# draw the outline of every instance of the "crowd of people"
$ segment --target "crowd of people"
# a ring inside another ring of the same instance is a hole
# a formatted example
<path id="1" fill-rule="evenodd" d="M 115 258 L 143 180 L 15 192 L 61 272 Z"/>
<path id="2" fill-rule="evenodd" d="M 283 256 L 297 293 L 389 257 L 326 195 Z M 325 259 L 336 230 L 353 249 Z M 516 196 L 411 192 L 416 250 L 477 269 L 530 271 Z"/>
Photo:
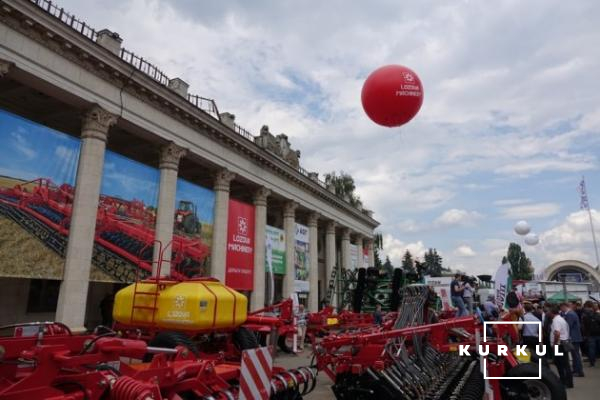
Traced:
<path id="1" fill-rule="evenodd" d="M 530 354 L 536 354 L 536 346 L 540 344 L 546 345 L 546 352 L 542 359 L 545 364 L 554 363 L 563 384 L 568 388 L 572 388 L 574 384 L 573 377 L 584 377 L 583 358 L 587 357 L 590 366 L 594 367 L 600 351 L 600 311 L 597 302 L 586 301 L 583 305 L 579 302 L 555 304 L 544 302 L 531 302 L 523 300 L 514 289 L 507 296 L 507 309 L 502 309 L 497 306 L 494 296 L 490 295 L 486 301 L 479 306 L 483 318 L 490 321 L 497 320 L 512 321 L 516 322 L 514 331 L 509 331 L 509 335 L 505 339 L 511 344 L 519 344 L 527 346 Z M 542 337 L 539 337 L 539 324 L 519 324 L 520 321 L 525 322 L 542 322 Z M 489 333 L 494 334 L 489 325 Z"/>

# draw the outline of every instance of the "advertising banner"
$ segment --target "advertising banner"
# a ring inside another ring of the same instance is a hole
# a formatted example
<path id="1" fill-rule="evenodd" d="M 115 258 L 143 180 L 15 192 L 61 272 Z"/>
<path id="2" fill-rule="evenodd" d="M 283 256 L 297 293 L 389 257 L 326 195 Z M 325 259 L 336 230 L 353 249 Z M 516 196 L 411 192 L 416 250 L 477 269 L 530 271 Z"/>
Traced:
<path id="1" fill-rule="evenodd" d="M 496 305 L 500 308 L 505 308 L 505 304 L 507 295 L 509 290 L 509 265 L 510 264 L 506 263 L 499 266 L 498 270 L 496 272 L 494 280 L 495 282 L 495 301 Z"/>
<path id="2" fill-rule="evenodd" d="M 363 250 L 363 265 L 365 268 L 369 267 L 374 267 L 371 265 L 369 265 L 369 259 L 368 252 L 368 248 L 364 247 Z"/>
<path id="3" fill-rule="evenodd" d="M 254 219 L 255 215 L 254 206 L 235 200 L 229 199 L 228 224 L 226 266 L 226 276 L 225 283 L 234 289 L 239 290 L 247 290 L 249 291 L 253 289 L 254 256 L 254 235 L 255 223 Z"/>
<path id="4" fill-rule="evenodd" d="M 295 279 L 294 284 L 294 292 L 309 292 L 309 275 L 310 271 L 309 258 L 309 231 L 307 226 L 296 223 L 295 226 L 295 245 L 294 268 Z"/>
<path id="5" fill-rule="evenodd" d="M 273 273 L 282 275 L 286 273 L 285 256 L 285 233 L 283 230 L 267 225 L 266 228 L 266 244 L 265 267 L 266 272 L 272 271 Z"/>
<path id="6" fill-rule="evenodd" d="M 2 139 L 0 150 L 0 255 L 11 263 L 0 263 L 0 276 L 48 279 L 62 279 L 75 189 L 75 180 L 80 150 L 80 139 L 54 130 L 4 111 L 0 110 L 0 132 Z M 158 190 L 158 170 L 137 162 L 108 150 L 105 154 L 92 261 L 89 280 L 104 282 L 129 282 L 135 279 L 138 256 L 146 247 L 154 235 L 155 214 Z"/>
<path id="7" fill-rule="evenodd" d="M 443 310 L 451 310 L 450 284 L 451 286 L 452 277 L 432 277 L 427 275 L 425 278 L 425 284 L 433 288 L 436 293 L 441 299 L 442 305 Z"/>

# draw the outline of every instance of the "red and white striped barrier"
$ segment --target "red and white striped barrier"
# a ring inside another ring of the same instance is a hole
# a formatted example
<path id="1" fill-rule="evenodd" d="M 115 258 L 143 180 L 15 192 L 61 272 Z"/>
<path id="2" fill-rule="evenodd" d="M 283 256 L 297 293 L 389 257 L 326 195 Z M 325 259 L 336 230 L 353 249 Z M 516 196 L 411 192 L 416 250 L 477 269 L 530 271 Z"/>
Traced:
<path id="1" fill-rule="evenodd" d="M 268 400 L 270 396 L 271 392 L 272 361 L 272 357 L 268 347 L 263 347 L 255 349 L 247 350 L 242 352 L 240 388 L 239 400 Z"/>

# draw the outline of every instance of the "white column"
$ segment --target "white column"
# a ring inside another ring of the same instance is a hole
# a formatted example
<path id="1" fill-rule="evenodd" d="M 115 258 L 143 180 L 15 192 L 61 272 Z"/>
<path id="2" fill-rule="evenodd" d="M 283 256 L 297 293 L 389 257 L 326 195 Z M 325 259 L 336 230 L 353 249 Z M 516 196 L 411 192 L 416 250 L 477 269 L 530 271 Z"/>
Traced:
<path id="1" fill-rule="evenodd" d="M 358 257 L 357 264 L 357 268 L 360 268 L 366 267 L 368 266 L 364 265 L 363 244 L 363 239 L 362 235 L 358 234 L 357 233 L 356 238 L 357 254 L 358 252 L 357 259 Z"/>
<path id="2" fill-rule="evenodd" d="M 341 244 L 341 264 L 338 268 L 338 276 L 341 276 L 341 272 L 342 268 L 347 270 L 350 266 L 351 261 L 350 240 L 350 229 L 344 228 L 342 229 Z M 336 298 L 336 305 L 338 308 L 341 307 L 340 301 L 341 297 L 341 289 L 340 282 L 338 279 L 338 295 Z"/>
<path id="3" fill-rule="evenodd" d="M 347 270 L 350 266 L 351 259 L 350 242 L 350 229 L 346 228 L 342 229 L 341 244 L 341 267 Z"/>
<path id="4" fill-rule="evenodd" d="M 176 191 L 179 162 L 186 152 L 184 148 L 178 146 L 172 142 L 161 149 L 159 162 L 160 178 L 155 233 L 155 237 L 163 246 L 156 244 L 154 248 L 152 270 L 153 277 L 157 275 L 161 247 L 163 250 L 161 267 L 160 276 L 169 276 L 170 274 L 172 246 L 174 219 L 175 211 Z"/>
<path id="5" fill-rule="evenodd" d="M 211 276 L 224 283 L 225 281 L 225 272 L 227 241 L 228 213 L 230 182 L 234 179 L 235 174 L 226 169 L 222 169 L 215 174 L 214 190 L 215 192 L 215 206 L 213 228 L 212 248 L 211 253 Z"/>
<path id="6" fill-rule="evenodd" d="M 283 223 L 285 235 L 286 263 L 286 274 L 283 281 L 283 298 L 289 298 L 294 291 L 295 272 L 294 269 L 295 241 L 295 211 L 298 205 L 295 202 L 291 201 L 284 204 L 283 217 Z"/>
<path id="7" fill-rule="evenodd" d="M 271 192 L 268 188 L 260 187 L 254 194 L 255 217 L 254 254 L 254 277 L 253 290 L 251 296 L 251 310 L 257 310 L 264 307 L 265 303 L 265 245 L 266 233 L 267 211 L 267 199 Z"/>
<path id="8" fill-rule="evenodd" d="M 367 243 L 368 257 L 368 259 L 369 267 L 373 267 L 375 266 L 374 251 L 374 243 L 373 239 L 369 239 Z"/>
<path id="9" fill-rule="evenodd" d="M 318 223 L 319 213 L 313 212 L 309 214 L 307 223 L 309 231 L 309 286 L 308 309 L 309 312 L 317 312 L 319 303 L 318 292 L 318 282 L 319 278 L 318 269 Z"/>
<path id="10" fill-rule="evenodd" d="M 325 246 L 326 276 L 326 280 L 324 284 L 324 290 L 323 296 L 326 296 L 331 279 L 331 275 L 333 271 L 336 266 L 336 224 L 333 220 L 327 223 L 326 229 Z M 331 299 L 332 302 L 336 300 L 332 297 Z"/>
<path id="11" fill-rule="evenodd" d="M 80 155 L 78 165 L 68 244 L 67 247 L 63 280 L 61 284 L 56 313 L 56 320 L 65 324 L 75 330 L 84 330 L 85 314 L 94 241 L 97 214 L 105 151 L 109 128 L 118 120 L 116 116 L 95 105 L 85 114 L 82 125 Z"/>

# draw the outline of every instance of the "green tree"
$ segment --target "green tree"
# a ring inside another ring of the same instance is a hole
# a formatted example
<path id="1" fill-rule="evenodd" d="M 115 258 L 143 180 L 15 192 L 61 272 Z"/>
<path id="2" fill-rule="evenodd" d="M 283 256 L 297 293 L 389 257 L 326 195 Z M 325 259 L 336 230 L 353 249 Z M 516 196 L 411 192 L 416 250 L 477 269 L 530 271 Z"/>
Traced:
<path id="1" fill-rule="evenodd" d="M 383 241 L 382 234 L 380 233 L 376 233 L 374 234 L 373 243 L 374 263 L 374 267 L 378 269 L 382 269 L 383 265 L 381 261 L 380 254 L 380 250 L 384 249 L 383 248 Z"/>
<path id="2" fill-rule="evenodd" d="M 426 253 L 425 252 L 424 259 L 425 269 L 424 273 L 430 275 L 433 277 L 437 277 L 441 276 L 442 270 L 442 257 L 438 254 L 436 249 L 430 247 Z"/>
<path id="3" fill-rule="evenodd" d="M 386 259 L 382 266 L 382 270 L 387 273 L 389 277 L 393 276 L 393 272 L 394 268 L 389 258 L 389 256 L 386 256 Z"/>
<path id="4" fill-rule="evenodd" d="M 338 196 L 348 200 L 353 206 L 363 206 L 359 196 L 355 192 L 356 186 L 353 178 L 350 174 L 340 171 L 338 175 L 335 171 L 330 173 L 325 174 L 325 184 L 329 187 L 333 186 L 335 190 L 335 194 Z"/>
<path id="5" fill-rule="evenodd" d="M 519 245 L 515 243 L 510 243 L 508 249 L 506 258 L 510 265 L 510 269 L 513 279 L 531 280 L 533 276 L 533 270 L 530 259 L 526 255 Z"/>
<path id="6" fill-rule="evenodd" d="M 403 269 L 405 273 L 412 273 L 416 272 L 412 255 L 409 250 L 406 250 L 403 257 L 402 262 L 402 269 Z"/>

